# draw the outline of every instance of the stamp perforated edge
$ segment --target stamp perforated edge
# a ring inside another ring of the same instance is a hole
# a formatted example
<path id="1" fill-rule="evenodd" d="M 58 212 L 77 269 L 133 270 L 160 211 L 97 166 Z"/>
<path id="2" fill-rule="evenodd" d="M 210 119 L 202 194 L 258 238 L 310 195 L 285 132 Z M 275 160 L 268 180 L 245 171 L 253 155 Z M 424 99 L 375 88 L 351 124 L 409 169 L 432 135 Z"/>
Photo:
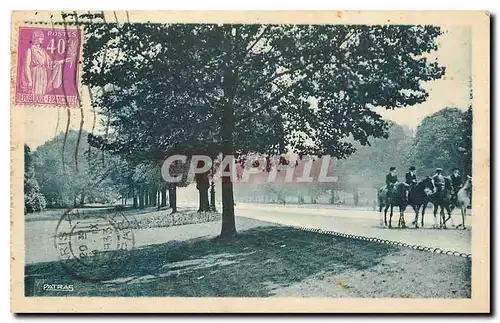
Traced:
<path id="1" fill-rule="evenodd" d="M 82 91 L 81 76 L 83 72 L 83 50 L 84 32 L 83 28 L 77 28 L 73 25 L 69 25 L 68 28 L 74 28 L 79 30 L 81 39 L 79 49 L 75 83 L 76 85 L 77 105 L 67 105 L 55 104 L 55 105 L 35 103 L 31 104 L 18 104 L 16 101 L 16 94 L 18 70 L 18 59 L 19 37 L 19 30 L 23 27 L 31 27 L 52 28 L 56 30 L 65 30 L 64 26 L 60 25 L 52 25 L 51 22 L 46 22 L 42 25 L 37 23 L 35 19 L 31 20 L 16 21 L 12 19 L 13 23 L 13 27 L 11 30 L 11 86 L 10 101 L 11 107 L 20 108 L 36 108 L 59 109 L 78 109 L 83 108 L 82 104 L 80 103 L 82 99 Z M 61 22 L 63 21 L 54 20 L 54 22 Z M 78 97 L 80 98 L 80 102 L 78 102 Z"/>
<path id="2" fill-rule="evenodd" d="M 482 197 L 474 202 L 474 208 L 485 217 L 477 217 L 473 224 L 476 234 L 473 234 L 473 264 L 472 299 L 465 300 L 433 299 L 393 299 L 389 302 L 383 299 L 303 299 L 291 298 L 287 299 L 181 298 L 169 298 L 167 303 L 164 298 L 132 298 L 133 308 L 129 302 L 119 298 L 95 298 L 61 299 L 55 301 L 38 297 L 29 298 L 23 297 L 24 289 L 24 217 L 19 216 L 22 212 L 22 178 L 23 156 L 21 150 L 14 145 L 23 139 L 22 132 L 16 131 L 14 122 L 23 123 L 22 115 L 14 113 L 15 108 L 11 105 L 11 239 L 12 244 L 11 255 L 21 259 L 12 259 L 11 292 L 11 310 L 17 313 L 40 312 L 121 312 L 125 313 L 144 312 L 294 312 L 385 312 L 472 313 L 485 313 L 490 311 L 489 266 L 489 246 L 490 206 L 489 198 L 490 170 L 490 153 L 489 144 L 490 136 L 489 92 L 490 14 L 486 11 L 373 12 L 361 11 L 359 12 L 345 12 L 340 23 L 383 23 L 390 18 L 392 23 L 425 24 L 462 24 L 466 22 L 473 27 L 473 69 L 474 107 L 473 168 L 476 181 L 474 196 Z M 131 12 L 131 21 L 138 22 L 150 20 L 154 17 L 160 17 L 161 22 L 243 22 L 266 23 L 270 16 L 276 14 L 289 23 L 309 21 L 316 17 L 315 23 L 324 23 L 326 15 L 335 21 L 336 11 L 300 12 L 201 12 L 168 12 Z M 20 20 L 34 12 L 14 12 L 12 21 Z"/>

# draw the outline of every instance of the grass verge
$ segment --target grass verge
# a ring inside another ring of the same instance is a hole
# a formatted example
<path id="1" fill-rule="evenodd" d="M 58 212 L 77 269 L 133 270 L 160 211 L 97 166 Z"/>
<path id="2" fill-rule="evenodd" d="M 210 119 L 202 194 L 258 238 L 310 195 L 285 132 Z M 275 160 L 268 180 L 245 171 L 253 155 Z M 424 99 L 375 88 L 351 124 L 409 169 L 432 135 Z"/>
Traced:
<path id="1" fill-rule="evenodd" d="M 129 252 L 130 259 L 111 281 L 96 283 L 86 283 L 73 280 L 66 275 L 58 262 L 40 263 L 26 266 L 25 292 L 27 296 L 156 296 L 189 297 L 268 297 L 272 296 L 295 297 L 433 297 L 456 298 L 470 297 L 470 260 L 458 257 L 421 252 L 383 244 L 313 233 L 244 218 L 238 218 L 238 227 L 249 227 L 244 231 L 240 231 L 235 239 L 223 240 L 211 238 L 199 238 L 204 232 L 197 232 L 184 241 L 170 241 L 166 243 L 146 246 Z M 74 284 L 74 291 L 70 293 L 46 292 L 41 289 L 43 283 Z M 190 224 L 168 230 L 189 230 Z M 218 221 L 207 225 L 221 226 Z"/>

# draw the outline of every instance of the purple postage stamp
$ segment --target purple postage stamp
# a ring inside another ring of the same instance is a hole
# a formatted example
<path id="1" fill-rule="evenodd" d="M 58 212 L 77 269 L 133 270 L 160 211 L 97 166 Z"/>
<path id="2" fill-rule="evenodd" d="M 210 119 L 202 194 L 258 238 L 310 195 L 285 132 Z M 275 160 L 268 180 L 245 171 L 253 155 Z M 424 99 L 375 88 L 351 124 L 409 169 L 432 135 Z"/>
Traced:
<path id="1" fill-rule="evenodd" d="M 81 36 L 81 32 L 75 28 L 60 29 L 36 27 L 19 27 L 16 90 L 16 105 L 37 105 L 73 107 L 77 106 L 77 77 Z"/>

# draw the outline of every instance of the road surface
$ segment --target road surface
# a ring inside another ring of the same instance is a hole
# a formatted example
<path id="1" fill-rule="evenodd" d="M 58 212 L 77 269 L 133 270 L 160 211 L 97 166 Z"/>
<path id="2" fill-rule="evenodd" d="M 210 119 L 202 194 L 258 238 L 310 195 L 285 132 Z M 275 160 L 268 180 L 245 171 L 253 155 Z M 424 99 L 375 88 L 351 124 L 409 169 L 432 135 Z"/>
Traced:
<path id="1" fill-rule="evenodd" d="M 457 224 L 461 223 L 460 210 L 454 210 L 451 220 L 447 222 L 449 229 L 433 229 L 434 217 L 432 213 L 432 207 L 428 209 L 425 216 L 424 228 L 414 229 L 411 223 L 414 215 L 413 211 L 405 214 L 406 224 L 411 227 L 407 229 L 388 229 L 380 226 L 380 216 L 378 211 L 355 209 L 342 209 L 321 205 L 290 205 L 286 206 L 273 204 L 256 204 L 238 203 L 235 207 L 236 215 L 260 220 L 288 225 L 334 231 L 370 237 L 374 237 L 429 247 L 466 253 L 471 253 L 471 224 L 472 216 L 466 216 L 466 224 L 467 230 L 455 229 L 452 223 Z M 393 217 L 392 222 L 393 227 L 397 227 L 399 215 L 396 211 Z"/>

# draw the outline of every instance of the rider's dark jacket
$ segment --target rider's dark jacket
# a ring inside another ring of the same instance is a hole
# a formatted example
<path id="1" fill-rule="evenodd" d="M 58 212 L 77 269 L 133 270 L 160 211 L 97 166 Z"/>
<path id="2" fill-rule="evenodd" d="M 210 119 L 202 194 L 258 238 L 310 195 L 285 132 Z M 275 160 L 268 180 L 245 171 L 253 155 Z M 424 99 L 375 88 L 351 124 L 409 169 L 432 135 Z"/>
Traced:
<path id="1" fill-rule="evenodd" d="M 407 172 L 405 175 L 405 180 L 406 184 L 411 185 L 412 183 L 416 183 L 417 182 L 416 175 L 415 173 L 412 174 L 411 172 Z"/>
<path id="2" fill-rule="evenodd" d="M 455 192 L 456 192 L 461 188 L 462 184 L 462 179 L 460 175 L 456 176 L 455 175 L 451 175 L 451 178 L 452 182 Z"/>
<path id="3" fill-rule="evenodd" d="M 393 175 L 390 173 L 389 172 L 386 176 L 386 185 L 393 184 L 397 182 L 398 181 L 397 176 L 398 175 Z"/>

